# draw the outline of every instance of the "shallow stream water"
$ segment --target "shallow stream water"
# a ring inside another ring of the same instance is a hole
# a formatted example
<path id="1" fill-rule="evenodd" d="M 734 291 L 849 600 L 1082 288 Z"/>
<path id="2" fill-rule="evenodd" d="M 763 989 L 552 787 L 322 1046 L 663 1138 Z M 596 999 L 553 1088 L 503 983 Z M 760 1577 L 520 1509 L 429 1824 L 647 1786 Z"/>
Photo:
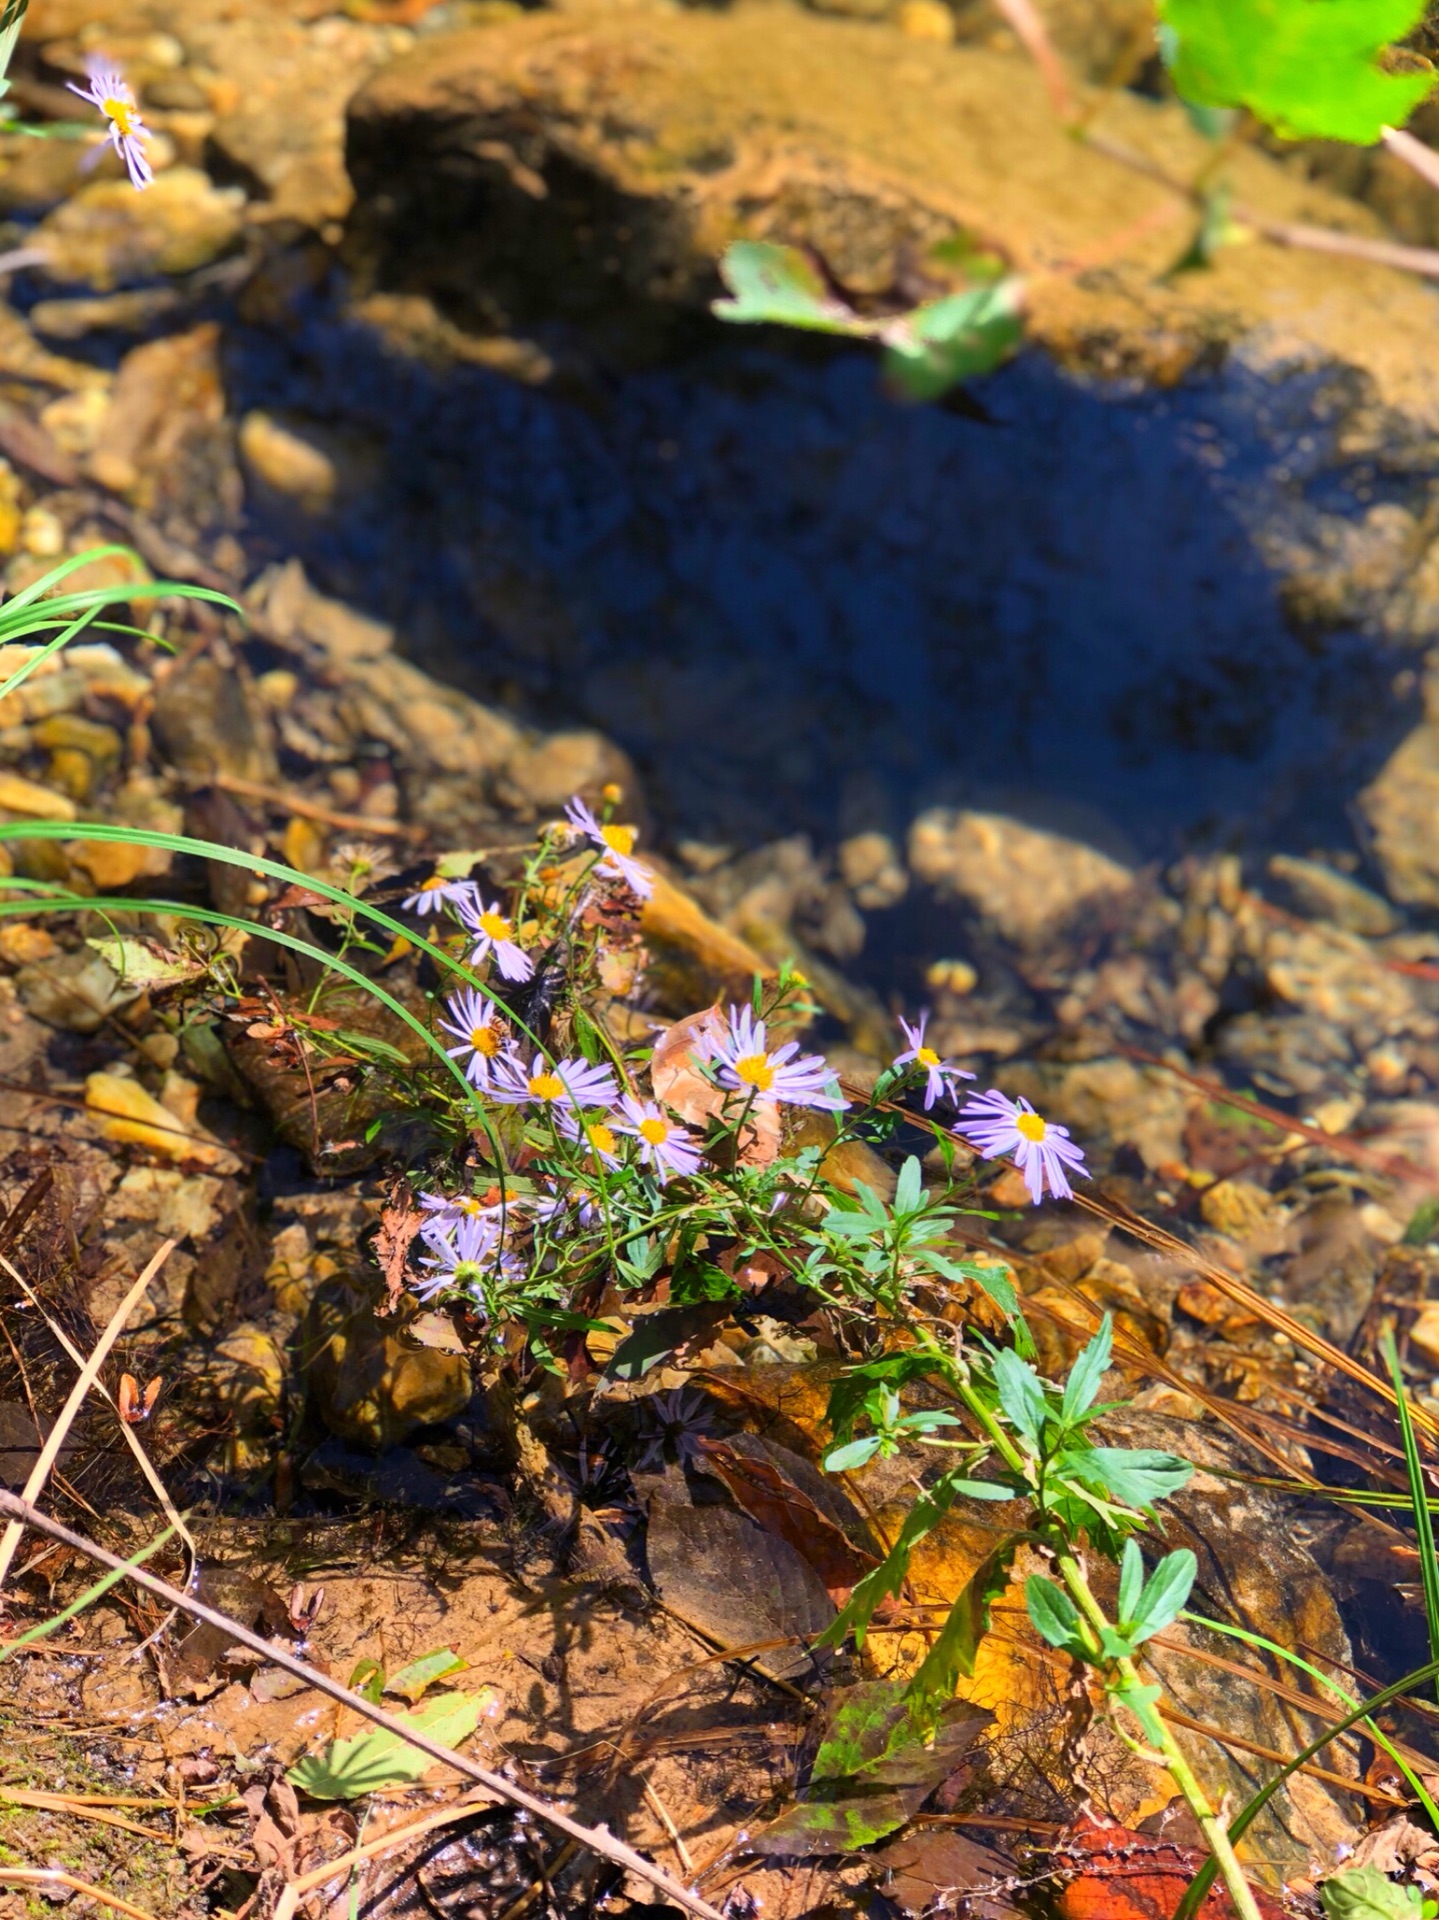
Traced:
<path id="1" fill-rule="evenodd" d="M 620 372 L 588 368 L 537 388 L 473 368 L 440 375 L 384 352 L 374 334 L 319 309 L 295 334 L 231 334 L 231 401 L 361 426 L 377 445 L 376 476 L 334 523 L 263 522 L 277 552 L 301 550 L 319 584 L 395 622 L 408 649 L 433 671 L 544 720 L 598 725 L 631 750 L 666 834 L 742 845 L 805 829 L 824 842 L 870 826 L 900 833 L 925 804 L 960 803 L 1008 810 L 1136 858 L 1160 857 L 1182 845 L 1352 847 L 1347 803 L 1413 721 L 1412 704 L 1393 691 L 1403 657 L 1355 632 L 1297 633 L 1262 552 L 1305 538 L 1319 514 L 1359 515 L 1391 486 L 1329 446 L 1322 376 L 1270 380 L 1236 365 L 1167 393 L 1094 390 L 1028 353 L 956 405 L 910 408 L 885 396 L 874 359 L 714 330 L 670 365 Z"/>

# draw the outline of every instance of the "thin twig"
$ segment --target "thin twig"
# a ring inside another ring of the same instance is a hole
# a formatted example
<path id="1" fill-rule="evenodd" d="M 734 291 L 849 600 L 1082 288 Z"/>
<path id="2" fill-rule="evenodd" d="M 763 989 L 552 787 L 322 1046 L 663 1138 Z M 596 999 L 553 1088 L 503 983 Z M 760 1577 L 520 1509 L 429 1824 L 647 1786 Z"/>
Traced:
<path id="1" fill-rule="evenodd" d="M 26 1482 L 22 1498 L 31 1504 L 42 1490 L 73 1423 L 97 1378 L 102 1365 L 120 1336 L 132 1312 L 177 1244 L 172 1238 L 161 1245 L 115 1311 L 91 1356 L 86 1360 Z M 0 1542 L 0 1593 L 4 1589 L 22 1533 L 21 1525 L 12 1520 Z"/>
<path id="2" fill-rule="evenodd" d="M 996 8 L 1035 64 L 1048 92 L 1052 108 L 1058 118 L 1068 125 L 1074 118 L 1074 104 L 1066 72 L 1050 38 L 1044 22 L 1031 0 L 993 0 Z"/>
<path id="3" fill-rule="evenodd" d="M 1381 133 L 1382 142 L 1386 149 L 1423 179 L 1432 188 L 1439 189 L 1439 154 L 1405 130 L 1385 126 Z"/>
<path id="4" fill-rule="evenodd" d="M 112 1396 L 103 1381 L 97 1379 L 94 1384 L 101 1395 L 115 1411 L 121 1434 L 160 1504 L 167 1520 L 182 1540 L 190 1559 L 186 1585 L 193 1576 L 199 1560 L 197 1545 L 129 1422 L 121 1418 Z M 7 1257 L 0 1253 L 0 1264 L 22 1289 L 31 1302 L 44 1316 L 52 1332 L 76 1366 L 84 1369 L 83 1357 L 60 1325 L 50 1314 L 41 1301 Z"/>
<path id="5" fill-rule="evenodd" d="M 223 1632 L 227 1637 L 428 1756 L 490 1792 L 495 1798 L 523 1809 L 575 1842 L 651 1885 L 701 1920 L 723 1920 L 714 1907 L 602 1827 L 586 1827 L 512 1782 L 437 1741 L 234 1620 L 138 1566 L 132 1566 L 36 1509 L 29 1501 L 0 1488 L 0 1515 L 7 1515 L 15 1528 L 28 1526 L 127 1578 L 168 1604 Z"/>
<path id="6" fill-rule="evenodd" d="M 287 1884 L 287 1891 L 293 1891 L 297 1898 L 323 1885 L 341 1873 L 375 1858 L 432 1830 L 484 1813 L 488 1809 L 485 1802 L 467 1796 L 464 1800 L 435 1810 L 362 1843 L 336 1859 L 310 1870 Z"/>
<path id="7" fill-rule="evenodd" d="M 243 798 L 251 798 L 296 815 L 349 831 L 359 831 L 380 836 L 415 840 L 423 837 L 423 828 L 405 823 L 372 819 L 367 816 L 336 810 L 294 794 L 236 776 L 221 774 L 208 774 L 197 778 L 197 784 L 214 787 Z"/>
<path id="8" fill-rule="evenodd" d="M 648 1778 L 644 1778 L 642 1782 L 644 1797 L 651 1810 L 659 1820 L 671 1842 L 686 1874 L 693 1878 L 695 1873 L 694 1861 L 678 1828 L 664 1803 Z"/>

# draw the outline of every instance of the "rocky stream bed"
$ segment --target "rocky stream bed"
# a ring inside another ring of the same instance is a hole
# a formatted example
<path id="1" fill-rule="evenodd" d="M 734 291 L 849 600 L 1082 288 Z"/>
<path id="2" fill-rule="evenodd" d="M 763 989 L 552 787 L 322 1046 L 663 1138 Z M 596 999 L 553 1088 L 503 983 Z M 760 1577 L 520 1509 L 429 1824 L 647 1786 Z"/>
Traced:
<path id="1" fill-rule="evenodd" d="M 511 6 L 506 0 L 191 0 L 33 0 L 14 91 L 27 117 L 70 117 L 63 86 L 97 49 L 124 65 L 155 129 L 159 178 L 142 196 L 75 142 L 0 135 L 0 559 L 11 591 L 97 543 L 131 546 L 151 573 L 233 593 L 247 619 L 171 600 L 156 623 L 174 651 L 94 632 L 34 674 L 0 710 L 0 817 L 184 831 L 396 898 L 455 851 L 500 878 L 571 796 L 620 787 L 660 878 L 642 919 L 643 980 L 612 1012 L 626 1040 L 796 961 L 823 1013 L 811 1040 L 861 1084 L 897 1047 L 896 1014 L 930 1006 L 932 1043 L 1072 1128 L 1107 1212 L 1029 1207 L 1013 1172 L 990 1178 L 973 1243 L 1011 1261 L 1047 1368 L 1067 1367 L 1101 1308 L 1121 1329 L 1122 1432 L 1198 1463 L 1169 1531 L 1198 1554 L 1203 1607 L 1376 1687 L 1427 1657 L 1407 1516 L 1332 1503 L 1326 1488 L 1405 1485 L 1392 1421 L 1303 1338 L 1377 1368 L 1380 1327 L 1397 1323 L 1417 1407 L 1439 1422 L 1439 402 L 1430 286 L 1382 265 L 1252 238 L 1182 272 L 1194 210 L 1167 186 L 1203 149 L 1140 59 L 1095 122 L 1132 163 L 1069 139 L 999 17 L 968 1 Z M 812 1759 L 816 1701 L 860 1666 L 794 1651 L 835 1609 L 805 1556 L 692 1465 L 695 1433 L 759 1454 L 855 1539 L 886 1537 L 912 1494 L 914 1456 L 867 1467 L 842 1502 L 815 1469 L 831 1353 L 804 1319 L 711 1316 L 675 1359 L 616 1389 L 594 1348 L 563 1377 L 477 1379 L 459 1345 L 390 1314 L 372 1243 L 399 1169 L 433 1147 L 427 1122 L 324 1036 L 373 1017 L 342 992 L 307 1038 L 312 986 L 257 935 L 229 993 L 198 994 L 175 926 L 151 981 L 110 964 L 103 925 L 35 916 L 0 925 L 0 1480 L 19 1486 L 74 1377 L 53 1327 L 87 1353 L 161 1240 L 177 1240 L 114 1355 L 137 1382 L 162 1381 L 143 1444 L 197 1539 L 206 1597 L 286 1641 L 321 1584 L 309 1655 L 337 1678 L 451 1647 L 488 1701 L 475 1747 L 545 1797 L 610 1827 L 737 1915 L 1165 1915 L 1075 1865 L 1080 1810 L 1116 1819 L 1142 1865 L 1192 1839 L 1006 1598 L 964 1696 L 989 1716 L 984 1745 L 927 1781 L 900 1836 L 867 1853 L 781 1858 L 746 1850 Z M 623 1910 L 648 1898 L 494 1805 L 352 1865 L 355 1847 L 459 1797 L 456 1783 L 372 1795 L 368 1812 L 298 1801 L 284 1769 L 344 1727 L 312 1688 L 116 1598 L 1 1670 L 0 1867 L 60 1867 L 155 1917 L 287 1913 L 471 1920 Z M 945 240 L 994 251 L 1031 280 L 1028 345 L 1010 366 L 938 407 L 900 406 L 854 348 L 723 329 L 708 316 L 718 253 L 739 235 L 807 244 L 855 298 L 916 298 Z M 1330 1711 L 1302 1676 L 1195 1627 L 1175 1627 L 1154 1657 L 1207 1786 L 1240 1802 Z M 1350 1735 L 1294 1779 L 1249 1838 L 1256 1873 L 1295 1915 L 1345 1847 L 1439 1872 L 1377 1750 Z M 1427 245 L 1434 212 L 1388 160 L 1241 146 L 1235 194 L 1258 219 Z M 12 845 L 15 877 L 208 904 L 263 925 L 317 906 L 244 869 L 84 837 Z M 51 1481 L 57 1513 L 125 1553 L 154 1529 L 154 1500 L 107 1410 L 92 1401 Z M 1045 15 L 1082 88 L 1124 66 L 1143 8 L 1053 0 Z M 949 1602 L 987 1551 L 983 1514 L 956 1512 L 913 1565 L 915 1602 Z M 32 1541 L 13 1576 L 10 1617 L 25 1626 L 78 1587 L 81 1568 Z M 416 1009 L 434 983 L 402 953 L 385 978 Z M 1432 1755 L 1434 1723 L 1407 1708 L 1391 1730 Z"/>

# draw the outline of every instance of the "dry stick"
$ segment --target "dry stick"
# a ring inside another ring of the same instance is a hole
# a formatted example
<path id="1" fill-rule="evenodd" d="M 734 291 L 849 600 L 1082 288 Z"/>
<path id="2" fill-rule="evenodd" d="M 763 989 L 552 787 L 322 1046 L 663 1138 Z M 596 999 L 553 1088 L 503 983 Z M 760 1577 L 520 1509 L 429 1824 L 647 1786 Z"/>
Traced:
<path id="1" fill-rule="evenodd" d="M 15 1531 L 28 1526 L 109 1569 L 120 1572 L 153 1596 L 224 1633 L 228 1638 L 343 1705 L 437 1762 L 460 1773 L 503 1801 L 521 1808 L 572 1840 L 646 1882 L 701 1920 L 723 1920 L 715 1908 L 605 1829 L 584 1826 L 512 1782 L 438 1742 L 215 1609 L 138 1566 L 131 1565 L 39 1511 L 27 1500 L 0 1488 L 0 1515 L 8 1516 Z"/>
<path id="2" fill-rule="evenodd" d="M 286 1884 L 285 1893 L 292 1893 L 298 1898 L 348 1871 L 437 1828 L 479 1815 L 487 1810 L 487 1802 L 468 1797 L 461 1801 L 441 1808 L 356 1845 L 348 1852 L 301 1875 Z"/>
<path id="3" fill-rule="evenodd" d="M 158 1501 L 168 1522 L 183 1542 L 190 1557 L 189 1577 L 193 1577 L 199 1558 L 197 1545 L 130 1424 L 121 1417 L 112 1397 L 103 1382 L 97 1379 L 95 1384 L 102 1396 L 115 1410 L 121 1433 Z M 7 1257 L 0 1253 L 0 1264 L 17 1283 L 37 1310 L 43 1314 L 51 1330 L 75 1365 L 84 1370 L 83 1357 L 60 1325 L 48 1312 L 41 1301 Z"/>
<path id="4" fill-rule="evenodd" d="M 1064 67 L 1049 37 L 1045 24 L 1031 0 L 994 0 L 994 4 L 1038 69 L 1048 92 L 1053 111 L 1062 122 L 1068 123 L 1074 118 L 1074 105 Z"/>
<path id="5" fill-rule="evenodd" d="M 131 1313 L 178 1242 L 171 1238 L 162 1244 L 116 1310 L 89 1359 L 84 1364 L 26 1482 L 22 1498 L 28 1504 L 39 1496 L 73 1423 L 98 1376 L 100 1368 L 120 1336 Z M 0 1542 L 0 1593 L 4 1589 L 22 1533 L 22 1525 L 12 1520 Z"/>
<path id="6" fill-rule="evenodd" d="M 684 1871 L 693 1877 L 695 1870 L 694 1861 L 674 1820 L 648 1778 L 643 1778 L 642 1783 L 644 1796 L 652 1812 L 656 1815 L 672 1843 Z"/>
<path id="7" fill-rule="evenodd" d="M 1434 188 L 1439 189 L 1439 155 L 1406 131 L 1386 126 L 1381 131 L 1382 142 L 1386 149 Z"/>

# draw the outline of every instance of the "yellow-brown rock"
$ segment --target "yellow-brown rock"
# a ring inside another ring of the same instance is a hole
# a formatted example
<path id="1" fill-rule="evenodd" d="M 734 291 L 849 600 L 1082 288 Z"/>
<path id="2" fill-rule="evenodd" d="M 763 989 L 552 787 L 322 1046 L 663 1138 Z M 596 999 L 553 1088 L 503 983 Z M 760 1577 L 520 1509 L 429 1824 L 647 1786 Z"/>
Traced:
<path id="1" fill-rule="evenodd" d="M 301 1337 L 302 1364 L 310 1400 L 328 1428 L 339 1437 L 382 1452 L 420 1427 L 450 1419 L 468 1404 L 472 1388 L 469 1364 L 462 1354 L 407 1344 L 402 1334 L 375 1318 L 376 1296 L 337 1278 L 321 1287 L 310 1304 Z"/>

